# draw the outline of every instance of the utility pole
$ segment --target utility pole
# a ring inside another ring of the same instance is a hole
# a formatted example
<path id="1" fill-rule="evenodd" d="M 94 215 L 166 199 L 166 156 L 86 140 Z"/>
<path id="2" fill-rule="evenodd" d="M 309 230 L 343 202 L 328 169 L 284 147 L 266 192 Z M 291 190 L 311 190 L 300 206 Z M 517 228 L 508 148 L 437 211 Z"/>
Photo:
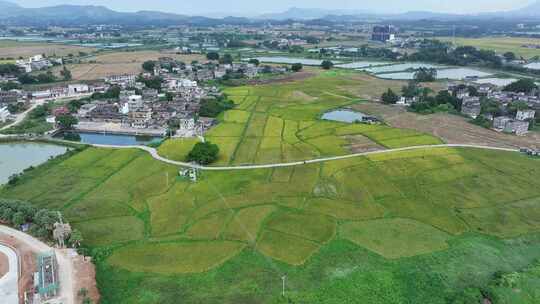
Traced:
<path id="1" fill-rule="evenodd" d="M 282 277 L 282 296 L 285 297 L 285 285 L 287 276 L 285 275 L 283 276 Z"/>

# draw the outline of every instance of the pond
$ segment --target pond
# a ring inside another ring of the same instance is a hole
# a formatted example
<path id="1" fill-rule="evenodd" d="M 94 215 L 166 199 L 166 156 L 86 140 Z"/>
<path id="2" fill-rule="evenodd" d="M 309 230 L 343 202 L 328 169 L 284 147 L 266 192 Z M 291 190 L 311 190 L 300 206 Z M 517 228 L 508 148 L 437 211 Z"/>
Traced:
<path id="1" fill-rule="evenodd" d="M 339 68 L 352 69 L 361 69 L 366 68 L 391 64 L 390 62 L 384 62 L 366 61 L 357 61 L 359 62 L 355 62 L 344 64 L 340 64 L 335 66 Z"/>
<path id="2" fill-rule="evenodd" d="M 40 143 L 20 142 L 15 142 L 13 143 L 0 143 L 0 184 L 6 183 L 11 175 L 22 172 L 25 169 L 31 166 L 36 166 L 46 162 L 49 158 L 63 154 L 67 151 L 66 147 L 56 145 Z"/>
<path id="3" fill-rule="evenodd" d="M 117 146 L 127 146 L 144 145 L 148 144 L 152 142 L 161 140 L 161 137 L 144 136 L 126 135 L 115 134 L 105 133 L 100 133 L 80 132 L 79 134 L 81 138 L 80 142 L 88 144 L 110 145 Z"/>
<path id="4" fill-rule="evenodd" d="M 378 74 L 381 73 L 397 72 L 406 71 L 411 69 L 430 68 L 440 68 L 440 66 L 432 65 L 434 64 L 418 63 L 404 63 L 402 64 L 398 64 L 386 66 L 370 68 L 364 70 L 370 73 Z"/>
<path id="5" fill-rule="evenodd" d="M 442 69 L 437 71 L 437 79 L 463 80 L 469 77 L 485 77 L 493 75 L 489 73 L 467 68 L 453 68 L 451 69 Z M 410 80 L 414 78 L 414 72 L 401 72 L 399 73 L 395 73 L 377 74 L 376 76 L 383 79 L 406 80 Z"/>
<path id="6" fill-rule="evenodd" d="M 500 87 L 504 87 L 518 80 L 514 78 L 485 78 L 483 79 L 479 79 L 475 81 L 475 83 L 482 84 L 491 84 Z"/>
<path id="7" fill-rule="evenodd" d="M 336 110 L 324 113 L 322 116 L 323 121 L 324 120 L 328 120 L 341 122 L 352 123 L 359 121 L 361 121 L 360 122 L 364 120 L 364 118 L 369 117 L 369 116 L 363 113 L 350 110 L 342 109 L 338 110 Z"/>
<path id="8" fill-rule="evenodd" d="M 278 63 L 289 64 L 300 63 L 304 65 L 312 65 L 314 66 L 321 65 L 322 61 L 323 60 L 308 59 L 304 58 L 284 57 L 258 57 L 254 59 L 256 59 L 260 61 L 261 62 L 272 63 Z M 334 64 L 338 63 L 338 61 L 331 60 Z"/>

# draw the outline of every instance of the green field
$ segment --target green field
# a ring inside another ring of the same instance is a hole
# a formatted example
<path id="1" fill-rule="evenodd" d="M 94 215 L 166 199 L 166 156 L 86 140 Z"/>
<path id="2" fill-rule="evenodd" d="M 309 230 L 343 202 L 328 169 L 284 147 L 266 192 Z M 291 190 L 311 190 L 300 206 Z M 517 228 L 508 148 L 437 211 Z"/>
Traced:
<path id="1" fill-rule="evenodd" d="M 495 37 L 473 38 L 456 38 L 456 44 L 459 46 L 473 46 L 482 49 L 493 50 L 500 54 L 504 54 L 506 52 L 512 52 L 519 56 L 523 56 L 526 60 L 536 56 L 540 56 L 540 49 L 534 49 L 524 48 L 523 45 L 540 45 L 540 39 L 532 38 L 503 37 L 497 36 L 496 35 Z M 448 41 L 452 42 L 453 38 L 446 38 L 439 38 L 444 41 Z"/>
<path id="2" fill-rule="evenodd" d="M 27 173 L 18 185 L 2 189 L 0 197 L 29 200 L 37 205 L 62 210 L 73 225 L 83 232 L 86 246 L 94 256 L 98 271 L 97 276 L 103 303 L 176 303 L 179 296 L 187 303 L 280 303 L 281 275 L 288 274 L 288 296 L 295 303 L 353 303 L 360 298 L 369 303 L 452 303 L 446 300 L 458 296 L 463 288 L 486 286 L 496 271 L 513 272 L 524 268 L 540 256 L 540 161 L 519 154 L 469 149 L 437 148 L 392 153 L 288 168 L 242 171 L 202 172 L 197 184 L 177 179 L 177 168 L 154 160 L 143 151 L 89 148 L 70 157 L 55 160 Z M 305 138 L 320 138 L 336 126 L 328 125 L 316 131 L 306 127 Z M 379 140 L 394 137 L 394 131 L 371 136 Z"/>
<path id="3" fill-rule="evenodd" d="M 221 151 L 217 165 L 228 165 L 263 164 L 306 160 L 319 157 L 343 155 L 351 153 L 349 146 L 354 143 L 354 135 L 365 135 L 367 140 L 388 148 L 396 148 L 419 145 L 440 144 L 441 140 L 430 135 L 423 134 L 410 130 L 397 129 L 382 125 L 350 124 L 324 121 L 318 118 L 326 111 L 363 102 L 352 93 L 358 85 L 363 84 L 366 80 L 355 78 L 359 75 L 346 71 L 329 71 L 300 82 L 229 88 L 224 91 L 237 105 L 236 109 L 226 112 L 220 119 L 220 123 L 206 134 L 207 139 L 219 145 Z M 166 142 L 164 148 L 159 149 L 162 156 L 174 155 L 173 150 L 177 150 L 176 154 L 181 154 L 192 147 L 191 142 L 173 141 Z M 182 160 L 175 156 L 174 160 Z"/>

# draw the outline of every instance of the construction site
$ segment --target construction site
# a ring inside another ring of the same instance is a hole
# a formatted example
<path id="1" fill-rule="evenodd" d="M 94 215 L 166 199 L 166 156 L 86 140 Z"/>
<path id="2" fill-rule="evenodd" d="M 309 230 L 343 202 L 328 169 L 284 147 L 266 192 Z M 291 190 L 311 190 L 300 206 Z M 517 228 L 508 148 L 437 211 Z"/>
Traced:
<path id="1" fill-rule="evenodd" d="M 58 304 L 82 303 L 81 290 L 85 290 L 84 295 L 94 303 L 98 303 L 99 295 L 95 282 L 95 269 L 90 259 L 79 254 L 73 249 L 58 248 L 52 247 L 20 231 L 0 225 L 0 299 L 2 304 L 39 304 L 43 303 Z"/>

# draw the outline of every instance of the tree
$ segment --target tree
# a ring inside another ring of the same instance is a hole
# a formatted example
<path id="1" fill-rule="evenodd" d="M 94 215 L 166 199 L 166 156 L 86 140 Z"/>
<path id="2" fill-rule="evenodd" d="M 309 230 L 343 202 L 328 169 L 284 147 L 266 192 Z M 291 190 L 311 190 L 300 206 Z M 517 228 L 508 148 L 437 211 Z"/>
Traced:
<path id="1" fill-rule="evenodd" d="M 233 62 L 233 58 L 231 54 L 225 54 L 220 60 L 221 63 L 226 64 L 232 64 Z"/>
<path id="2" fill-rule="evenodd" d="M 69 238 L 69 242 L 73 248 L 76 248 L 80 246 L 83 240 L 83 237 L 81 232 L 77 229 L 73 229 L 71 233 Z"/>
<path id="3" fill-rule="evenodd" d="M 298 72 L 302 70 L 303 68 L 303 64 L 301 63 L 294 63 L 293 65 L 292 63 L 291 70 L 294 72 Z"/>
<path id="4" fill-rule="evenodd" d="M 326 60 L 324 60 L 323 62 L 322 60 L 321 67 L 326 70 L 330 70 L 334 65 L 332 61 Z"/>
<path id="5" fill-rule="evenodd" d="M 72 74 L 70 70 L 68 70 L 66 66 L 64 66 L 62 71 L 60 73 L 64 80 L 64 81 L 68 81 L 72 80 Z"/>
<path id="6" fill-rule="evenodd" d="M 503 89 L 505 91 L 523 93 L 529 93 L 535 89 L 539 88 L 538 87 L 533 80 L 529 79 L 521 79 L 508 85 Z"/>
<path id="7" fill-rule="evenodd" d="M 516 60 L 516 55 L 512 52 L 507 52 L 503 54 L 503 58 L 504 57 L 506 61 L 511 61 Z"/>
<path id="8" fill-rule="evenodd" d="M 526 110 L 530 107 L 528 107 L 528 103 L 524 101 L 517 101 L 513 102 L 508 105 L 508 109 L 511 115 L 516 115 L 517 112 L 522 110 Z"/>
<path id="9" fill-rule="evenodd" d="M 456 111 L 460 111 L 461 109 L 461 101 L 457 98 L 455 97 L 446 90 L 442 90 L 437 94 L 436 98 L 435 96 L 438 105 L 442 105 L 447 104 L 452 106 Z"/>
<path id="10" fill-rule="evenodd" d="M 250 59 L 249 59 L 248 63 L 252 64 L 256 66 L 259 66 L 260 65 L 260 61 L 258 59 L 254 58 Z"/>
<path id="11" fill-rule="evenodd" d="M 25 223 L 26 221 L 25 214 L 19 211 L 12 215 L 11 223 L 17 227 Z"/>
<path id="12" fill-rule="evenodd" d="M 381 98 L 384 103 L 389 104 L 394 104 L 399 100 L 399 96 L 393 92 L 393 90 L 389 88 L 387 92 L 383 93 Z"/>
<path id="13" fill-rule="evenodd" d="M 289 48 L 289 52 L 292 53 L 303 53 L 305 49 L 304 48 L 304 47 L 298 45 L 294 45 Z"/>
<path id="14" fill-rule="evenodd" d="M 407 85 L 408 86 L 403 86 L 401 92 L 402 90 L 402 96 L 406 97 L 407 98 L 412 98 L 419 95 L 419 89 L 417 83 L 414 81 L 409 81 Z"/>
<path id="15" fill-rule="evenodd" d="M 437 70 L 433 68 L 421 68 L 416 71 L 414 75 L 414 79 L 419 82 L 432 82 L 436 80 L 437 74 Z"/>
<path id="16" fill-rule="evenodd" d="M 17 83 L 13 81 L 9 81 L 1 84 L 0 87 L 3 91 L 8 91 L 16 89 L 21 89 L 22 87 Z"/>
<path id="17" fill-rule="evenodd" d="M 196 162 L 202 165 L 207 165 L 213 162 L 217 159 L 219 152 L 219 148 L 217 145 L 207 141 L 203 143 L 197 143 L 190 152 L 187 157 L 187 161 L 192 162 Z"/>
<path id="18" fill-rule="evenodd" d="M 156 63 L 157 62 L 149 60 L 151 61 L 146 61 L 142 64 L 142 68 L 146 71 L 149 72 L 153 72 L 156 66 Z"/>
<path id="19" fill-rule="evenodd" d="M 216 61 L 220 59 L 220 57 L 219 53 L 215 52 L 208 52 L 206 56 L 208 60 L 212 60 Z"/>
<path id="20" fill-rule="evenodd" d="M 56 120 L 58 124 L 60 127 L 61 128 L 65 130 L 69 130 L 72 129 L 73 126 L 78 123 L 78 122 L 77 118 L 76 118 L 70 114 L 64 114 L 66 115 L 61 115 L 56 118 Z"/>

